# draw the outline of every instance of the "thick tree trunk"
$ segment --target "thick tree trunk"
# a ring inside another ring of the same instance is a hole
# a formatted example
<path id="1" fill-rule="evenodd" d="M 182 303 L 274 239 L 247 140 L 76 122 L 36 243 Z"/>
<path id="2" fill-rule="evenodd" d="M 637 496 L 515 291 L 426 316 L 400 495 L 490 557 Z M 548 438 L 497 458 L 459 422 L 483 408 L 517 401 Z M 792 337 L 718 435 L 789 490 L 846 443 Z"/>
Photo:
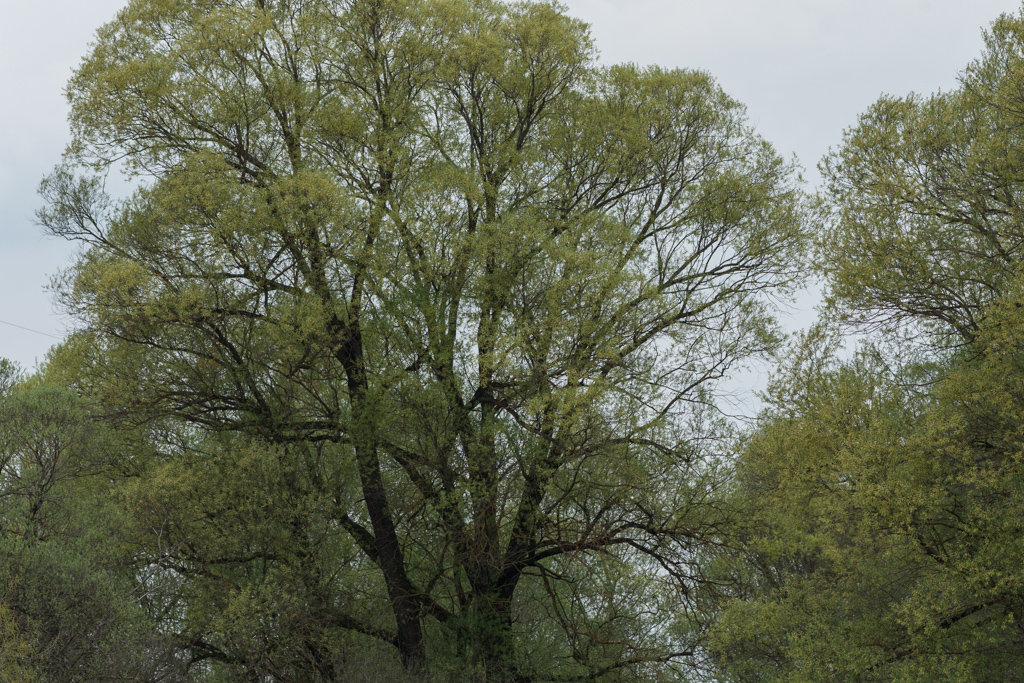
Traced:
<path id="1" fill-rule="evenodd" d="M 407 576 L 403 555 L 388 502 L 380 465 L 376 422 L 363 363 L 363 352 L 361 335 L 357 327 L 339 351 L 338 355 L 346 371 L 352 415 L 351 432 L 363 496 L 370 519 L 374 538 L 375 552 L 373 558 L 383 574 L 397 628 L 397 644 L 406 670 L 416 674 L 424 669 L 426 657 L 420 610 L 420 596 Z"/>
<path id="2" fill-rule="evenodd" d="M 516 680 L 515 654 L 512 636 L 512 626 L 510 605 L 496 604 L 496 600 L 488 596 L 486 602 L 480 605 L 477 617 L 479 626 L 479 655 L 487 682 L 492 683 L 511 683 Z"/>
<path id="3" fill-rule="evenodd" d="M 376 447 L 370 443 L 357 447 L 357 457 L 364 498 L 372 525 L 376 548 L 376 561 L 383 574 L 397 627 L 398 646 L 406 669 L 415 672 L 422 670 L 425 664 L 425 649 L 421 624 L 418 595 L 406 574 L 403 555 L 388 505 L 380 470 Z"/>
<path id="4" fill-rule="evenodd" d="M 460 634 L 461 652 L 467 656 L 474 671 L 489 683 L 513 683 L 520 680 L 515 658 L 516 654 L 512 628 L 512 598 L 518 578 L 517 574 L 513 579 L 499 585 L 493 584 L 483 590 L 474 591 Z"/>
<path id="5" fill-rule="evenodd" d="M 398 646 L 406 669 L 412 672 L 423 670 L 425 663 L 425 649 L 421 624 L 418 595 L 406 574 L 403 555 L 389 508 L 380 469 L 376 446 L 372 444 L 365 444 L 357 448 L 357 457 L 362 488 L 372 526 L 376 544 L 376 561 L 384 576 L 389 598 L 396 622 Z"/>

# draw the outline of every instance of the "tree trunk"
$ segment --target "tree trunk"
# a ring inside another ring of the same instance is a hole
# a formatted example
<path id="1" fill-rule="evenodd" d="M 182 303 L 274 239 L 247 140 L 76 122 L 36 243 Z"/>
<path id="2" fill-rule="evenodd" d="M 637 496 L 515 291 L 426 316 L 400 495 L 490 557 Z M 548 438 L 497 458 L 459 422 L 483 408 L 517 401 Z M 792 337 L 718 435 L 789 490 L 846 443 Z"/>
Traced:
<path id="1" fill-rule="evenodd" d="M 492 585 L 485 590 L 475 591 L 467 608 L 467 612 L 459 630 L 460 651 L 466 658 L 473 671 L 488 683 L 511 683 L 520 680 L 515 659 L 515 646 L 512 629 L 512 597 L 518 576 L 506 585 Z"/>
<path id="2" fill-rule="evenodd" d="M 382 571 L 397 627 L 397 642 L 404 666 L 411 673 L 418 673 L 425 668 L 425 647 L 420 616 L 419 595 L 406 574 L 403 555 L 389 507 L 379 459 L 377 428 L 374 411 L 369 395 L 369 388 L 363 364 L 363 351 L 361 333 L 354 324 L 347 341 L 339 350 L 338 357 L 346 371 L 352 414 L 351 430 L 362 491 L 373 531 L 376 555 L 373 559 Z"/>

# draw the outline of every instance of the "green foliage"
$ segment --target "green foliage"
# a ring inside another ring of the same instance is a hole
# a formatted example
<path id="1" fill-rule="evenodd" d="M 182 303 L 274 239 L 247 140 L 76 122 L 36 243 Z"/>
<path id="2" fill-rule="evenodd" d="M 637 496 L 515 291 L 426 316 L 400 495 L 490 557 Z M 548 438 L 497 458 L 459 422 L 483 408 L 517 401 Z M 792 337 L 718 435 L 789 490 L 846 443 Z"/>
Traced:
<path id="1" fill-rule="evenodd" d="M 11 389 L 16 384 L 21 380 L 22 372 L 18 364 L 12 362 L 4 358 L 0 358 L 0 396 L 6 395 Z"/>
<path id="2" fill-rule="evenodd" d="M 53 362 L 132 447 L 122 465 L 134 478 L 117 490 L 130 517 L 138 567 L 156 580 L 151 611 L 214 674 L 281 680 L 341 680 L 348 643 L 372 639 L 394 646 L 408 670 L 455 667 L 494 680 L 541 677 L 552 671 L 595 678 L 673 676 L 696 652 L 702 629 L 667 606 L 693 595 L 698 553 L 719 540 L 724 521 L 712 457 L 724 426 L 707 416 L 715 382 L 743 359 L 770 351 L 778 343 L 770 303 L 796 286 L 805 236 L 794 172 L 745 124 L 742 108 L 701 72 L 595 66 L 587 29 L 554 4 L 401 0 L 274 1 L 134 0 L 105 28 L 68 87 L 74 138 L 63 166 L 44 182 L 42 221 L 53 234 L 80 241 L 86 250 L 58 288 L 58 297 L 90 330 L 69 341 Z M 89 170 L 103 173 L 115 159 L 141 178 L 140 189 L 124 202 L 110 202 Z M 538 632 L 546 635 L 548 659 L 530 658 Z"/>
<path id="3" fill-rule="evenodd" d="M 187 453 L 153 463 L 141 477 L 127 482 L 117 495 L 130 512 L 135 526 L 127 539 L 144 565 L 150 610 L 197 653 L 216 662 L 213 671 L 243 677 L 257 672 L 288 680 L 322 680 L 341 661 L 354 659 L 367 636 L 392 641 L 383 589 L 347 533 L 332 523 L 328 512 L 338 505 L 312 488 L 294 450 L 271 447 L 224 435 L 195 446 Z M 318 459 L 309 466 L 330 465 L 330 451 L 305 454 Z"/>
<path id="4" fill-rule="evenodd" d="M 154 630 L 151 622 L 140 608 L 131 581 L 98 563 L 90 551 L 90 545 L 98 541 L 94 535 L 88 542 L 47 543 L 31 546 L 10 538 L 0 546 L 1 582 L 6 588 L 5 607 L 18 616 L 15 621 L 21 639 L 17 647 L 17 664 L 36 680 L 50 682 L 110 680 L 119 681 L 184 681 L 182 664 L 166 639 Z"/>
<path id="5" fill-rule="evenodd" d="M 734 597 L 719 616 L 710 639 L 725 676 L 743 680 L 985 681 L 1021 679 L 1024 595 L 1022 425 L 1021 307 L 1020 110 L 1017 104 L 1024 71 L 1024 16 L 1003 16 L 991 27 L 983 56 L 966 70 L 956 91 L 927 97 L 881 98 L 822 165 L 829 183 L 818 204 L 825 219 L 818 242 L 820 266 L 829 283 L 829 313 L 839 318 L 810 332 L 793 351 L 769 395 L 770 406 L 741 452 L 736 496 L 749 513 L 746 549 L 718 557 L 718 570 L 737 580 Z M 884 333 L 851 361 L 836 360 L 837 326 L 843 324 Z"/>
<path id="6" fill-rule="evenodd" d="M 974 337 L 986 306 L 1006 293 L 1019 274 L 1024 238 L 1020 198 L 1024 120 L 1018 103 L 1024 76 L 1024 19 L 1004 14 L 985 35 L 986 51 L 962 73 L 959 89 L 929 96 L 883 97 L 862 116 L 858 125 L 845 134 L 843 144 L 821 162 L 826 184 L 822 207 L 827 226 L 821 231 L 820 260 L 835 310 L 850 320 L 870 328 L 910 327 L 960 341 Z"/>
<path id="7" fill-rule="evenodd" d="M 141 609 L 132 577 L 122 571 L 121 557 L 116 546 L 118 515 L 105 491 L 114 458 L 114 442 L 88 418 L 74 394 L 39 376 L 13 381 L 0 396 L 0 591 L 0 658 L 4 680 L 57 682 L 105 680 L 158 681 L 184 681 L 181 663 Z"/>
<path id="8" fill-rule="evenodd" d="M 38 679 L 31 667 L 32 645 L 22 630 L 6 596 L 0 603 L 0 679 L 6 683 L 36 683 Z"/>
<path id="9" fill-rule="evenodd" d="M 911 391 L 868 355 L 847 363 L 827 360 L 810 373 L 781 380 L 796 387 L 814 386 L 801 404 L 778 406 L 746 446 L 741 463 L 741 492 L 753 513 L 749 557 L 741 560 L 748 591 L 726 609 L 715 627 L 714 642 L 725 667 L 740 680 L 1017 680 L 1024 635 L 1019 624 L 1024 603 L 1022 526 L 1024 473 L 1020 440 L 1022 320 L 1015 307 L 1010 317 L 1000 306 L 980 329 L 980 355 L 962 359 L 925 396 Z"/>
<path id="10" fill-rule="evenodd" d="M 71 482 L 99 471 L 105 461 L 104 445 L 80 409 L 74 396 L 66 390 L 42 384 L 28 384 L 10 389 L 0 400 L 0 513 L 3 519 L 3 531 L 6 535 L 38 540 L 45 540 L 66 533 L 72 511 L 66 500 L 68 487 Z"/>

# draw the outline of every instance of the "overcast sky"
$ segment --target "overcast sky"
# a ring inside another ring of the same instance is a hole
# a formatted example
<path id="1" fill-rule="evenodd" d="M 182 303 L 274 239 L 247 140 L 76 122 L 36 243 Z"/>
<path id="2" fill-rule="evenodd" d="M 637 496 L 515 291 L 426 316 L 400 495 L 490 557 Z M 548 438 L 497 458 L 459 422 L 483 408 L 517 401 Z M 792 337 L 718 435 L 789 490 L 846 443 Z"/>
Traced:
<path id="1" fill-rule="evenodd" d="M 811 187 L 817 182 L 816 163 L 880 94 L 928 93 L 955 88 L 958 73 L 982 51 L 982 30 L 1002 12 L 1018 12 L 1020 4 L 1005 0 L 565 0 L 569 12 L 591 24 L 593 37 L 605 63 L 627 62 L 702 69 L 712 74 L 728 94 L 747 105 L 750 122 L 786 156 L 797 155 Z M 36 189 L 41 178 L 57 163 L 67 139 L 63 85 L 85 52 L 96 28 L 113 17 L 122 0 L 36 0 L 7 3 L 0 33 L 0 223 L 0 355 L 32 368 L 70 324 L 54 311 L 45 289 L 51 275 L 70 261 L 74 247 L 42 236 L 32 217 L 39 204 Z M 804 307 L 813 306 L 813 296 L 808 296 Z M 805 310 L 796 320 L 810 318 Z"/>

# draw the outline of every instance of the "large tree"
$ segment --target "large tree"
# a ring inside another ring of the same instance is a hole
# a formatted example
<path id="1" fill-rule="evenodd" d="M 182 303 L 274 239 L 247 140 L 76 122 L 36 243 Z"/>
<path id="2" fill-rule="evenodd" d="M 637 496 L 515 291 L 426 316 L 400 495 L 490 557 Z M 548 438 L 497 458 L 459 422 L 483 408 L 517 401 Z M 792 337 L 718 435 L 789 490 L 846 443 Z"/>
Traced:
<path id="1" fill-rule="evenodd" d="M 53 234 L 82 242 L 86 250 L 58 288 L 60 299 L 87 327 L 77 341 L 83 373 L 78 380 L 120 424 L 148 429 L 160 452 L 134 489 L 146 527 L 163 532 L 146 557 L 197 590 L 218 584 L 221 597 L 259 594 L 251 582 L 273 583 L 303 618 L 292 649 L 268 647 L 257 663 L 228 640 L 214 618 L 172 619 L 197 657 L 233 664 L 278 677 L 339 677 L 339 657 L 323 634 L 353 632 L 395 644 L 410 670 L 446 647 L 494 679 L 529 674 L 528 653 L 549 647 L 546 675 L 584 678 L 674 664 L 697 654 L 684 607 L 699 574 L 696 553 L 720 534 L 709 453 L 711 388 L 739 362 L 775 344 L 770 304 L 796 282 L 804 234 L 793 170 L 744 124 L 744 110 L 701 72 L 596 66 L 587 28 L 553 4 L 398 0 L 135 0 L 105 27 L 69 85 L 73 137 L 64 165 L 45 181 L 42 221 Z M 93 172 L 117 167 L 137 175 L 140 187 L 125 201 L 110 202 Z M 286 621 L 278 600 L 258 621 L 282 639 Z M 195 613 L 228 608 L 214 598 L 184 603 Z M 249 485 L 273 492 L 265 501 L 240 491 Z M 195 510 L 175 494 L 194 493 Z M 431 631 L 449 635 L 427 647 Z M 209 482 L 224 481 L 220 498 Z"/>

